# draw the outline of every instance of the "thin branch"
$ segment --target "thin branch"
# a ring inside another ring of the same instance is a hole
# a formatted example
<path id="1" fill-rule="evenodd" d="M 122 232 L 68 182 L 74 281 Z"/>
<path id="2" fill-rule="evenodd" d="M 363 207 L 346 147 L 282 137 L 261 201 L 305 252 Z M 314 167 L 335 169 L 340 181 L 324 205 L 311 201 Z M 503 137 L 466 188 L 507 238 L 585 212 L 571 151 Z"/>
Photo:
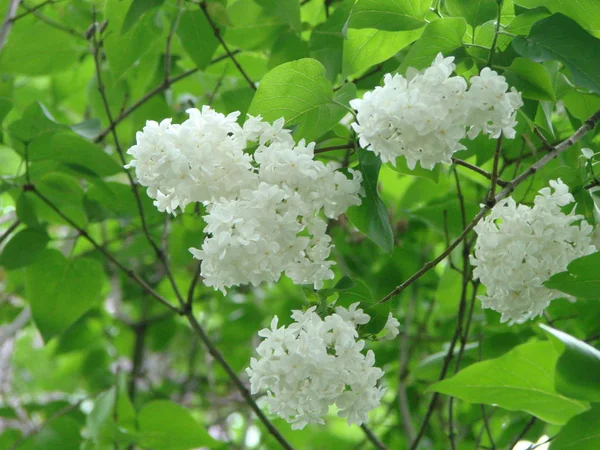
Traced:
<path id="1" fill-rule="evenodd" d="M 186 308 L 190 309 L 193 302 L 195 289 L 201 277 L 201 270 L 202 262 L 201 260 L 198 264 L 198 265 L 193 278 L 190 284 L 187 295 Z"/>
<path id="2" fill-rule="evenodd" d="M 80 39 L 85 39 L 84 33 L 79 32 L 47 17 L 41 13 L 27 6 L 24 1 L 21 0 L 21 5 L 27 12 L 32 14 L 41 21 L 52 27 L 69 34 Z"/>
<path id="3" fill-rule="evenodd" d="M 94 142 L 96 143 L 100 142 L 121 122 L 156 95 L 166 90 L 175 83 L 192 75 L 200 71 L 200 68 L 193 68 L 186 71 L 167 80 L 163 80 L 160 84 L 147 93 L 128 108 L 123 110 L 112 122 L 95 137 Z M 212 60 L 209 65 L 217 63 L 230 57 L 227 55 L 223 55 Z M 240 50 L 234 50 L 232 54 L 238 54 Z"/>
<path id="4" fill-rule="evenodd" d="M 454 353 L 454 349 L 461 333 L 462 329 L 462 325 L 466 308 L 466 297 L 461 292 L 461 299 L 457 316 L 457 323 L 454 334 L 451 341 L 446 354 L 444 358 L 442 368 L 438 380 L 443 380 L 448 372 Z M 415 439 L 411 443 L 410 450 L 416 450 L 423 436 L 433 412 L 437 401 L 440 395 L 438 392 L 435 392 L 432 397 L 427 410 L 423 421 Z M 467 287 L 463 287 L 463 291 L 465 291 Z"/>
<path id="5" fill-rule="evenodd" d="M 250 392 L 221 354 L 210 339 L 201 325 L 196 319 L 191 309 L 186 311 L 185 315 L 190 325 L 213 357 L 221 366 L 238 389 L 248 404 L 256 414 L 272 436 L 276 439 L 283 448 L 287 450 L 295 450 L 269 420 L 252 397 Z"/>
<path id="6" fill-rule="evenodd" d="M 324 153 L 329 151 L 346 149 L 350 149 L 354 148 L 354 144 L 350 143 L 352 144 L 346 144 L 327 147 L 318 148 L 314 150 L 314 154 Z"/>
<path id="7" fill-rule="evenodd" d="M 452 162 L 457 165 L 459 165 L 468 169 L 483 176 L 489 180 L 492 180 L 492 173 L 486 171 L 475 165 L 463 160 L 453 157 Z M 508 182 L 502 180 L 498 178 L 496 180 L 496 184 L 502 187 L 507 186 Z"/>
<path id="8" fill-rule="evenodd" d="M 498 202 L 511 194 L 515 188 L 551 161 L 555 159 L 573 145 L 594 128 L 600 120 L 600 110 L 585 121 L 583 125 L 568 138 L 557 145 L 539 160 L 522 173 L 506 184 L 506 187 L 494 197 L 493 201 L 484 205 L 458 237 L 440 254 L 431 261 L 426 264 L 406 280 L 381 299 L 379 303 L 383 303 L 396 296 L 447 257 L 466 237 L 469 233 L 493 206 Z"/>
<path id="9" fill-rule="evenodd" d="M 489 423 L 489 422 L 485 409 L 485 405 L 481 404 L 480 406 L 484 428 L 485 429 L 491 444 L 491 450 L 495 450 L 496 448 L 495 441 L 494 443 L 493 437 Z"/>
<path id="10" fill-rule="evenodd" d="M 137 390 L 137 381 L 142 372 L 145 349 L 145 343 L 148 326 L 147 318 L 148 310 L 148 303 L 142 300 L 141 305 L 141 319 L 132 325 L 135 337 L 134 342 L 134 347 L 132 359 L 132 366 L 128 389 L 129 395 L 132 402 L 135 401 Z"/>
<path id="11" fill-rule="evenodd" d="M 238 70 L 248 83 L 251 89 L 258 90 L 254 82 L 253 82 L 245 71 L 241 66 L 225 42 L 221 34 L 221 30 L 216 24 L 208 12 L 207 5 L 206 1 L 201 1 L 199 5 L 211 27 L 213 30 L 215 36 L 219 41 L 221 45 Z"/>
<path id="12" fill-rule="evenodd" d="M 0 53 L 6 43 L 7 39 L 13 24 L 15 20 L 16 14 L 21 0 L 11 0 L 7 10 L 7 13 L 0 29 Z"/>
<path id="13" fill-rule="evenodd" d="M 3 346 L 6 341 L 12 337 L 28 323 L 31 318 L 31 310 L 29 306 L 26 306 L 12 322 L 1 327 L 0 328 L 0 347 Z"/>
<path id="14" fill-rule="evenodd" d="M 26 440 L 42 431 L 42 429 L 50 423 L 68 414 L 78 408 L 82 404 L 85 398 L 79 400 L 75 403 L 67 406 L 59 410 L 51 416 L 43 423 L 32 431 L 21 438 L 10 447 L 10 450 L 15 450 L 19 448 Z"/>
<path id="15" fill-rule="evenodd" d="M 182 308 L 185 302 L 178 288 L 167 262 L 165 253 L 158 246 L 150 234 L 137 184 L 128 169 L 124 169 L 130 185 L 136 204 L 144 233 L 146 239 L 153 249 L 157 257 L 164 267 L 166 275 L 179 302 Z M 102 99 L 106 115 L 111 124 L 114 122 L 108 98 L 102 76 L 100 60 L 100 53 L 101 45 L 98 41 L 96 34 L 96 30 L 94 28 L 91 38 L 93 46 L 93 52 L 98 89 Z M 114 126 L 111 131 L 120 160 L 124 167 L 126 163 L 123 149 L 121 145 Z M 94 11 L 94 25 L 95 23 L 95 9 Z"/>
<path id="16" fill-rule="evenodd" d="M 516 446 L 519 441 L 521 441 L 528 432 L 534 425 L 537 421 L 537 417 L 532 417 L 518 436 L 514 439 L 512 443 L 512 444 L 507 448 L 512 449 Z"/>
<path id="17" fill-rule="evenodd" d="M 491 183 L 489 192 L 488 197 L 488 203 L 494 204 L 495 202 L 494 200 L 496 191 L 496 187 L 498 179 L 499 174 L 498 169 L 499 160 L 501 152 L 502 146 L 502 139 L 503 135 L 501 133 L 497 140 L 496 149 L 494 155 L 493 164 L 493 168 L 491 176 Z"/>
<path id="18" fill-rule="evenodd" d="M 412 320 L 414 309 L 414 305 L 416 294 L 416 289 L 414 289 L 409 299 L 405 316 L 404 328 L 405 332 L 400 339 L 400 352 L 398 377 L 398 405 L 401 416 L 404 429 L 409 442 L 413 441 L 415 437 L 415 431 L 412 423 L 412 419 L 407 395 L 405 378 L 404 375 L 407 371 L 409 359 L 409 332 Z"/>
<path id="19" fill-rule="evenodd" d="M 43 2 L 38 4 L 24 12 L 17 15 L 12 19 L 13 23 L 35 12 L 49 4 L 53 4 L 57 1 L 55 0 L 47 0 Z"/>
<path id="20" fill-rule="evenodd" d="M 5 231 L 1 236 L 0 234 L 0 246 L 10 235 L 20 224 L 21 223 L 19 219 L 16 219 Z"/>
<path id="21" fill-rule="evenodd" d="M 352 83 L 356 83 L 361 81 L 373 75 L 382 70 L 383 67 L 382 64 L 377 64 L 374 68 L 360 76 L 351 80 L 347 80 L 342 84 L 338 86 L 333 88 L 334 92 L 339 90 L 340 89 L 346 84 L 350 82 Z"/>
<path id="22" fill-rule="evenodd" d="M 162 304 L 173 312 L 180 313 L 181 311 L 170 303 L 150 286 L 148 283 L 133 271 L 127 268 L 122 264 L 100 244 L 95 240 L 82 228 L 60 210 L 56 205 L 40 192 L 32 184 L 25 187 L 34 193 L 56 213 L 81 235 L 85 239 L 108 260 L 127 275 L 131 279 Z"/>
<path id="23" fill-rule="evenodd" d="M 533 132 L 534 130 L 534 132 L 542 142 L 542 145 L 543 143 L 545 149 L 550 150 L 552 149 L 552 145 L 551 144 L 542 133 L 539 129 L 538 127 L 534 127 Z"/>
<path id="24" fill-rule="evenodd" d="M 179 24 L 180 18 L 183 12 L 181 6 L 182 0 L 177 0 L 177 7 L 178 9 L 177 14 L 170 27 L 169 32 L 166 39 L 165 58 L 164 65 L 165 63 L 165 69 L 164 80 L 169 80 L 171 77 L 171 67 L 172 63 L 171 52 L 171 44 L 173 36 L 175 33 Z"/>
<path id="25" fill-rule="evenodd" d="M 365 434 L 368 440 L 370 440 L 377 449 L 382 450 L 388 450 L 388 449 L 385 445 L 373 432 L 366 424 L 361 424 L 361 428 Z"/>
<path id="26" fill-rule="evenodd" d="M 489 51 L 489 55 L 487 63 L 488 67 L 492 68 L 492 63 L 493 59 L 500 29 L 501 19 L 501 13 L 503 0 L 497 1 L 497 8 L 498 12 L 497 14 L 495 30 L 491 46 Z"/>

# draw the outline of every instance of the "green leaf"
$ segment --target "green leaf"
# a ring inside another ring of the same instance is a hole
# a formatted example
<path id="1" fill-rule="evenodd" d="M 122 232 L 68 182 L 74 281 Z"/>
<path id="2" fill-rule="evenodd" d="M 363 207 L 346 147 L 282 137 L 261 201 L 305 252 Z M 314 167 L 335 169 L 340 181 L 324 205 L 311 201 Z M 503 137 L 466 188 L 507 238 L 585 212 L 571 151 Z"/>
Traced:
<path id="1" fill-rule="evenodd" d="M 325 22 L 318 25 L 313 29 L 310 39 L 310 55 L 319 61 L 325 66 L 328 79 L 333 82 L 342 69 L 343 48 L 345 39 L 343 31 L 351 9 L 353 5 L 353 1 L 347 0 L 340 4 Z"/>
<path id="2" fill-rule="evenodd" d="M 431 180 L 436 183 L 438 182 L 439 178 L 439 174 L 441 169 L 441 165 L 437 164 L 433 169 L 423 169 L 418 163 L 413 170 L 409 169 L 406 162 L 406 158 L 402 157 L 396 159 L 396 166 L 388 165 L 391 169 L 399 173 L 423 178 Z"/>
<path id="3" fill-rule="evenodd" d="M 555 372 L 556 379 L 555 384 L 557 391 L 572 398 L 594 402 L 600 402 L 600 351 L 584 342 L 556 329 L 540 324 L 541 327 L 555 346 L 556 350 L 560 355 L 557 362 Z"/>
<path id="4" fill-rule="evenodd" d="M 82 207 L 83 192 L 77 180 L 70 176 L 60 173 L 48 173 L 35 183 L 36 189 L 58 208 L 67 217 L 81 227 L 85 226 L 87 219 Z M 39 198 L 35 197 L 31 197 L 35 205 L 36 215 L 53 223 L 69 223 Z"/>
<path id="5" fill-rule="evenodd" d="M 361 205 L 350 208 L 347 212 L 347 216 L 355 226 L 377 245 L 386 252 L 391 253 L 394 246 L 394 236 L 390 222 L 387 209 L 384 204 L 379 195 L 377 184 L 381 162 L 377 156 L 372 152 L 360 149 L 358 152 L 359 158 L 359 168 L 363 177 L 363 186 L 365 194 Z"/>
<path id="6" fill-rule="evenodd" d="M 550 80 L 549 74 L 543 65 L 536 63 L 526 58 L 515 58 L 510 67 L 503 73 L 509 85 L 514 87 L 523 94 L 523 97 L 538 100 L 549 100 L 556 101 L 554 93 L 554 89 Z"/>
<path id="7" fill-rule="evenodd" d="M 134 441 L 135 437 L 131 434 L 135 431 L 136 426 L 135 421 L 136 417 L 136 413 L 127 393 L 126 378 L 124 373 L 118 373 L 116 385 L 99 395 L 94 402 L 94 406 L 87 418 L 87 429 L 90 436 L 94 442 L 99 443 L 112 444 L 116 441 L 123 443 L 128 443 Z"/>
<path id="8" fill-rule="evenodd" d="M 287 27 L 286 21 L 272 12 L 263 8 L 252 0 L 239 0 L 228 7 L 228 13 L 232 26 L 227 28 L 225 35 L 225 39 L 228 44 L 246 50 L 254 50 L 260 48 L 269 48 L 271 47 L 279 32 Z"/>
<path id="9" fill-rule="evenodd" d="M 23 223 L 30 227 L 36 227 L 40 224 L 37 218 L 35 204 L 36 206 L 35 200 L 37 200 L 36 194 L 30 191 L 26 191 L 21 194 L 17 200 L 16 206 L 16 210 L 17 216 Z"/>
<path id="10" fill-rule="evenodd" d="M 464 19 L 460 18 L 445 18 L 433 21 L 426 26 L 421 37 L 411 48 L 403 61 L 399 71 L 404 74 L 407 68 L 412 67 L 418 69 L 422 69 L 429 66 L 439 52 L 446 56 L 455 49 L 462 46 L 462 40 L 466 30 L 466 23 Z"/>
<path id="11" fill-rule="evenodd" d="M 75 322 L 81 316 L 98 302 L 104 282 L 104 272 L 101 264 L 95 260 L 83 258 L 66 259 L 58 250 L 47 249 L 37 259 L 36 263 L 27 267 L 25 276 L 27 297 L 31 306 L 33 318 L 46 343 L 53 337 L 63 332 Z"/>
<path id="12" fill-rule="evenodd" d="M 570 72 L 573 82 L 577 85 L 591 90 L 600 94 L 600 40 L 591 36 L 573 20 L 560 14 L 555 14 L 538 22 L 532 27 L 528 38 L 516 37 L 513 41 L 513 47 L 519 54 L 536 62 L 541 62 L 551 60 L 557 60 L 566 65 Z"/>
<path id="13" fill-rule="evenodd" d="M 40 103 L 36 102 L 28 106 L 25 110 L 21 119 L 10 124 L 9 129 L 10 134 L 19 140 L 24 142 L 28 142 L 44 134 L 57 131 L 67 130 L 69 127 L 57 123 L 45 107 Z"/>
<path id="14" fill-rule="evenodd" d="M 347 276 L 343 276 L 335 285 L 333 288 L 320 289 L 317 293 L 320 298 L 326 298 L 332 295 L 337 292 L 346 291 L 356 286 L 356 284 L 353 279 Z"/>
<path id="15" fill-rule="evenodd" d="M 80 433 L 80 425 L 74 418 L 67 416 L 62 416 L 52 420 L 48 420 L 38 433 L 35 433 L 18 446 L 18 450 L 47 450 L 51 449 L 70 450 L 80 450 L 82 439 Z"/>
<path id="16" fill-rule="evenodd" d="M 400 31 L 413 30 L 425 26 L 425 16 L 429 10 L 432 0 L 358 0 L 351 12 L 349 20 L 349 27 L 358 29 L 365 28 L 370 28 L 388 31 Z"/>
<path id="17" fill-rule="evenodd" d="M 49 237 L 45 231 L 27 228 L 17 233 L 8 243 L 0 255 L 0 264 L 4 266 L 7 270 L 14 270 L 28 265 L 34 262 L 37 258 L 44 250 L 49 241 Z"/>
<path id="18" fill-rule="evenodd" d="M 282 33 L 275 42 L 271 50 L 271 54 L 268 65 L 269 69 L 271 69 L 281 64 L 309 56 L 309 44 L 295 33 L 290 32 L 286 33 Z"/>
<path id="19" fill-rule="evenodd" d="M 301 31 L 300 6 L 300 2 L 297 0 L 254 0 L 267 11 L 282 19 L 285 23 L 289 24 L 292 29 L 297 32 Z"/>
<path id="20" fill-rule="evenodd" d="M 584 28 L 596 36 L 600 38 L 600 15 L 598 11 L 598 4 L 597 0 L 579 0 L 575 1 L 571 0 L 514 0 L 514 4 L 528 8 L 543 7 L 548 9 L 553 13 L 561 13 L 577 22 Z"/>
<path id="21" fill-rule="evenodd" d="M 103 177 L 116 174 L 123 171 L 123 168 L 112 158 L 103 151 L 100 147 L 85 139 L 71 132 L 64 133 L 46 134 L 33 140 L 28 147 L 28 154 L 30 162 L 46 160 L 54 160 L 59 161 L 65 164 L 71 169 L 78 171 L 83 174 L 87 175 Z"/>
<path id="22" fill-rule="evenodd" d="M 497 18 L 498 14 L 498 3 L 494 0 L 447 0 L 445 3 L 446 7 L 452 16 L 459 16 L 464 18 L 473 28 L 484 23 Z"/>
<path id="23" fill-rule="evenodd" d="M 343 44 L 343 65 L 342 74 L 346 76 L 362 72 L 372 66 L 387 60 L 393 56 L 401 50 L 417 40 L 423 31 L 423 28 L 414 30 L 397 32 L 375 30 L 377 29 L 349 29 Z"/>
<path id="24" fill-rule="evenodd" d="M 431 386 L 429 390 L 452 396 L 474 403 L 493 404 L 508 410 L 524 411 L 552 424 L 564 424 L 572 417 L 588 409 L 587 404 L 564 396 L 556 392 L 554 385 L 554 368 L 558 356 L 549 342 L 532 342 L 518 346 L 503 356 L 471 365 L 451 378 L 443 380 Z"/>
<path id="25" fill-rule="evenodd" d="M 595 300 L 600 300 L 600 273 L 597 268 L 600 267 L 600 251 L 572 261 L 567 267 L 567 271 L 553 275 L 550 279 L 542 284 L 551 289 L 555 289 L 579 298 Z"/>
<path id="26" fill-rule="evenodd" d="M 77 62 L 80 53 L 85 52 L 85 47 L 79 45 L 79 41 L 63 31 L 39 20 L 23 20 L 16 22 L 11 31 L 6 45 L 0 54 L 0 65 L 2 72 L 35 76 L 40 75 L 46 75 L 64 71 Z"/>
<path id="27" fill-rule="evenodd" d="M 105 17 L 108 24 L 105 32 L 104 43 L 107 58 L 114 80 L 124 77 L 137 61 L 141 59 L 143 55 L 151 49 L 161 36 L 161 31 L 151 15 L 142 15 L 126 32 L 121 35 L 129 9 L 128 5 L 134 5 L 130 2 L 117 0 L 106 0 Z M 138 2 L 143 4 L 143 0 Z"/>
<path id="28" fill-rule="evenodd" d="M 0 97 L 0 125 L 6 116 L 11 110 L 13 106 L 13 103 L 11 99 L 3 97 Z"/>
<path id="29" fill-rule="evenodd" d="M 142 447 L 150 447 L 156 450 L 189 450 L 200 447 L 214 448 L 219 445 L 207 432 L 202 426 L 195 421 L 186 409 L 170 401 L 158 400 L 145 404 L 139 412 L 138 419 Z"/>
<path id="30" fill-rule="evenodd" d="M 304 138 L 308 141 L 313 141 L 317 138 L 336 125 L 347 112 L 346 108 L 333 102 L 332 86 L 325 76 L 325 68 L 318 61 L 308 58 L 283 64 L 269 71 L 263 78 L 249 108 L 249 114 L 254 115 L 261 114 L 266 121 L 274 121 L 284 116 L 287 125 L 298 125 L 294 134 L 299 139 Z"/>
<path id="31" fill-rule="evenodd" d="M 527 36 L 530 32 L 532 26 L 537 22 L 551 15 L 545 8 L 538 8 L 531 10 L 527 10 L 523 13 L 518 15 L 508 26 L 506 29 L 507 32 L 518 35 L 522 35 Z"/>
<path id="32" fill-rule="evenodd" d="M 121 34 L 127 33 L 141 18 L 144 14 L 148 12 L 161 6 L 164 2 L 164 0 L 133 0 L 125 16 L 121 29 Z"/>
<path id="33" fill-rule="evenodd" d="M 554 440 L 550 444 L 549 450 L 596 450 L 600 448 L 600 403 L 591 404 L 591 409 L 571 419 L 559 432 Z"/>
<path id="34" fill-rule="evenodd" d="M 203 12 L 199 9 L 185 11 L 181 16 L 179 25 L 176 32 L 184 49 L 199 69 L 204 69 L 209 65 L 213 55 L 219 44 L 219 42 L 214 33 Z"/>

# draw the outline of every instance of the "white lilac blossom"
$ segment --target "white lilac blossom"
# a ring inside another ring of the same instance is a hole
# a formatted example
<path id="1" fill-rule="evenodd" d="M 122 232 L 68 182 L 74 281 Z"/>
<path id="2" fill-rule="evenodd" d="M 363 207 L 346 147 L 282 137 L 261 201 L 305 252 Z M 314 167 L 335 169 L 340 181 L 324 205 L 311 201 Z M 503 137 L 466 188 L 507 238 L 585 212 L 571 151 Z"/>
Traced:
<path id="1" fill-rule="evenodd" d="M 377 386 L 377 382 L 385 373 L 376 367 L 374 353 L 370 350 L 363 354 L 365 342 L 358 339 L 357 326 L 368 322 L 370 318 L 355 303 L 348 308 L 336 307 L 335 313 L 322 318 L 315 313 L 316 306 L 304 311 L 293 311 L 292 316 L 294 322 L 288 326 L 278 327 L 278 317 L 273 318 L 270 329 L 263 329 L 257 334 L 264 338 L 257 348 L 258 358 L 252 358 L 247 372 L 249 376 L 252 395 L 266 390 L 265 400 L 271 412 L 291 423 L 293 429 L 301 429 L 310 423 L 324 424 L 323 416 L 328 412 L 330 406 L 336 404 L 340 417 L 347 417 L 348 424 L 362 424 L 368 421 L 368 412 L 378 406 L 385 390 Z"/>
<path id="2" fill-rule="evenodd" d="M 556 273 L 566 270 L 568 264 L 575 259 L 597 251 L 592 244 L 592 227 L 584 220 L 582 215 L 575 214 L 574 208 L 567 214 L 560 209 L 574 202 L 574 198 L 569 192 L 568 187 L 559 179 L 539 191 L 532 207 L 516 203 L 513 198 L 506 198 L 496 204 L 489 215 L 477 224 L 474 229 L 478 235 L 471 263 L 475 266 L 473 276 L 486 286 L 487 294 L 479 297 L 484 308 L 490 308 L 502 314 L 501 322 L 520 323 L 540 315 L 553 299 L 568 296 L 558 291 L 547 288 L 542 284 Z"/>
<path id="3" fill-rule="evenodd" d="M 385 74 L 384 85 L 365 93 L 362 99 L 351 100 L 350 104 L 357 112 L 357 122 L 352 125 L 359 137 L 359 142 L 362 147 L 377 154 L 383 162 L 390 162 L 395 166 L 397 157 L 404 156 L 408 167 L 412 170 L 418 161 L 424 169 L 432 169 L 438 163 L 450 164 L 453 153 L 465 148 L 460 142 L 468 135 L 472 139 L 482 132 L 496 138 L 502 131 L 507 138 L 514 138 L 514 131 L 516 111 L 522 104 L 520 94 L 513 90 L 507 93 L 508 86 L 503 77 L 488 69 L 483 69 L 480 75 L 472 78 L 470 88 L 463 77 L 451 75 L 455 68 L 452 57 L 445 58 L 439 53 L 431 66 L 421 72 L 409 67 L 406 76 Z"/>
<path id="4" fill-rule="evenodd" d="M 180 125 L 175 125 L 168 119 L 159 123 L 148 121 L 143 131 L 137 134 L 137 143 L 127 151 L 135 157 L 127 167 L 134 167 L 139 181 L 143 185 L 159 210 L 172 213 L 192 202 L 202 202 L 206 207 L 206 237 L 201 249 L 191 248 L 192 255 L 203 262 L 201 274 L 205 284 L 225 292 L 228 287 L 249 283 L 276 282 L 283 272 L 297 284 L 311 283 L 319 289 L 324 280 L 333 278 L 332 262 L 327 260 L 331 250 L 331 239 L 326 233 L 327 224 L 322 217 L 336 218 L 350 207 L 361 203 L 361 173 L 348 168 L 349 178 L 333 163 L 326 164 L 314 160 L 314 143 L 294 142 L 289 130 L 284 129 L 284 120 L 280 119 L 271 124 L 263 121 L 261 117 L 249 117 L 242 127 L 237 122 L 239 112 L 224 116 L 205 106 L 200 110 L 188 109 L 189 118 Z M 253 146 L 253 154 L 244 150 Z"/>
<path id="5" fill-rule="evenodd" d="M 252 168 L 250 155 L 245 153 L 246 141 L 243 130 L 236 121 L 240 112 L 232 113 L 226 116 L 204 106 L 201 111 L 197 109 L 188 109 L 189 118 L 180 125 L 171 123 L 171 119 L 166 119 L 160 122 L 148 121 L 142 131 L 136 134 L 136 144 L 127 151 L 135 158 L 125 167 L 134 167 L 139 184 L 147 187 L 148 196 L 155 200 L 154 204 L 161 211 L 172 213 L 178 208 L 182 209 L 189 203 L 210 201 L 216 198 L 235 196 L 242 186 L 247 187 L 249 183 L 256 183 Z"/>
<path id="6" fill-rule="evenodd" d="M 381 339 L 384 340 L 392 340 L 396 338 L 399 334 L 399 328 L 400 324 L 398 320 L 394 318 L 391 312 L 388 314 L 388 318 L 384 327 L 384 333 Z"/>
<path id="7" fill-rule="evenodd" d="M 481 132 L 497 139 L 501 134 L 506 138 L 513 139 L 515 135 L 516 117 L 517 111 L 523 104 L 520 93 L 513 87 L 508 91 L 509 87 L 503 76 L 499 76 L 496 72 L 486 67 L 481 71 L 479 76 L 470 77 L 470 87 L 465 97 L 469 114 L 467 123 L 470 127 L 468 134 L 469 138 L 473 139 Z"/>

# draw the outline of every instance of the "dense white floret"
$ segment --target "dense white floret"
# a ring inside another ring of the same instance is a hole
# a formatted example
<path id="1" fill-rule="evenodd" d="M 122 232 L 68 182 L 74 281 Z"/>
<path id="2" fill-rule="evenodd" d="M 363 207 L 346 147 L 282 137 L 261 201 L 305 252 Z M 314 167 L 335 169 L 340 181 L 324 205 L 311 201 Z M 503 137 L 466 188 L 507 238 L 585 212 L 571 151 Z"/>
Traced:
<path id="1" fill-rule="evenodd" d="M 404 156 L 408 167 L 413 170 L 418 161 L 424 169 L 432 169 L 438 163 L 450 164 L 453 153 L 465 148 L 460 142 L 468 135 L 472 139 L 482 132 L 497 138 L 502 131 L 506 137 L 513 139 L 516 111 L 522 104 L 520 94 L 513 90 L 507 93 L 508 86 L 503 77 L 485 67 L 480 75 L 472 78 L 470 89 L 463 77 L 451 75 L 455 68 L 452 57 L 445 58 L 439 53 L 430 67 L 421 72 L 409 67 L 406 76 L 385 74 L 384 85 L 365 93 L 362 99 L 355 99 L 349 103 L 357 112 L 357 122 L 352 126 L 358 134 L 360 146 L 377 154 L 383 162 L 390 162 L 395 166 L 397 157 Z"/>
<path id="2" fill-rule="evenodd" d="M 567 186 L 560 179 L 550 182 L 550 186 L 540 190 L 532 207 L 518 204 L 510 197 L 498 202 L 487 217 L 480 221 L 474 229 L 478 235 L 471 261 L 475 268 L 472 275 L 486 286 L 487 294 L 479 297 L 484 308 L 490 308 L 502 314 L 501 322 L 520 323 L 542 314 L 552 300 L 566 295 L 558 291 L 546 288 L 543 283 L 556 273 L 564 271 L 572 260 L 596 251 L 591 241 L 592 227 L 573 211 L 565 215 L 560 209 L 575 201 Z"/>
<path id="3" fill-rule="evenodd" d="M 194 201 L 206 205 L 206 237 L 201 249 L 190 249 L 194 256 L 203 261 L 201 274 L 206 285 L 222 290 L 235 285 L 277 281 L 283 272 L 297 284 L 313 283 L 319 289 L 324 280 L 333 278 L 332 262 L 327 260 L 331 252 L 330 238 L 326 233 L 326 223 L 321 217 L 321 211 L 327 218 L 337 218 L 351 206 L 360 204 L 362 176 L 360 172 L 349 169 L 350 179 L 333 163 L 326 164 L 314 160 L 314 143 L 295 143 L 282 118 L 271 124 L 252 116 L 241 126 L 236 122 L 240 113 L 220 114 L 205 106 L 202 110 L 188 109 L 189 118 L 180 125 L 173 125 L 169 118 L 159 123 L 148 121 L 142 132 L 137 133 L 137 143 L 128 151 L 134 158 L 128 167 L 134 167 L 140 184 L 144 185 L 159 210 L 171 213 Z M 244 150 L 251 146 L 255 147 L 253 155 Z"/>
<path id="4" fill-rule="evenodd" d="M 305 312 L 293 311 L 292 317 L 295 321 L 291 325 L 278 328 L 278 317 L 274 317 L 270 329 L 263 329 L 257 334 L 264 338 L 256 350 L 260 358 L 252 358 L 247 372 L 250 378 L 251 392 L 255 394 L 263 390 L 267 392 L 266 400 L 271 412 L 291 423 L 293 429 L 302 429 L 308 423 L 324 423 L 323 417 L 328 411 L 330 405 L 336 404 L 339 416 L 347 418 L 349 424 L 362 424 L 368 420 L 368 412 L 379 405 L 384 389 L 377 386 L 377 381 L 385 372 L 374 366 L 375 358 L 371 349 L 363 355 L 364 341 L 358 340 L 357 325 L 368 323 L 369 317 L 355 303 L 348 309 L 337 307 L 336 312 L 322 319 L 315 312 L 315 306 Z"/>

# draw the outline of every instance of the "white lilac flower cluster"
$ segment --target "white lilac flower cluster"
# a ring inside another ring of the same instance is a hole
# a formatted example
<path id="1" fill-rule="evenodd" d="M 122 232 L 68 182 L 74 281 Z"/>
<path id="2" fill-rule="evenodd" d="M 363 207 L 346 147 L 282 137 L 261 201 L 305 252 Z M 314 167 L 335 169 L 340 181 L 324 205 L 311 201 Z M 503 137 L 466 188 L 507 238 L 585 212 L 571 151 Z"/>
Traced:
<path id="1" fill-rule="evenodd" d="M 171 213 L 193 202 L 202 202 L 206 207 L 206 237 L 201 249 L 190 249 L 195 258 L 202 260 L 203 283 L 224 291 L 231 286 L 249 283 L 276 282 L 283 272 L 297 284 L 313 283 L 319 289 L 324 280 L 333 278 L 332 262 L 327 260 L 331 249 L 330 238 L 326 233 L 326 221 L 320 216 L 321 210 L 327 218 L 336 218 L 350 207 L 360 203 L 362 174 L 349 168 L 350 179 L 332 162 L 326 164 L 314 160 L 314 143 L 295 143 L 282 118 L 270 125 L 259 117 L 249 117 L 242 127 L 238 122 L 239 112 L 223 115 L 204 105 L 202 110 L 188 109 L 189 118 L 181 124 L 172 124 L 170 118 L 160 122 L 148 121 L 142 132 L 137 132 L 137 143 L 127 151 L 134 158 L 127 167 L 134 167 L 140 184 L 147 187 L 147 192 L 159 210 Z"/>
<path id="2" fill-rule="evenodd" d="M 445 58 L 439 53 L 430 67 L 421 72 L 413 68 L 408 68 L 406 76 L 385 74 L 384 85 L 364 94 L 363 98 L 353 100 L 349 103 L 357 112 L 358 123 L 353 124 L 361 146 L 379 155 L 383 162 L 390 162 L 395 166 L 397 157 L 404 156 L 408 167 L 412 170 L 418 161 L 423 169 L 432 169 L 438 163 L 450 164 L 453 153 L 465 148 L 460 141 L 467 136 L 473 140 L 480 132 L 497 138 L 501 133 L 508 138 L 515 138 L 516 112 L 523 105 L 520 94 L 513 88 L 509 91 L 505 78 L 485 67 L 479 75 L 470 78 L 470 88 L 463 77 L 451 75 L 455 68 L 452 57 Z"/>
<path id="3" fill-rule="evenodd" d="M 478 235 L 471 263 L 475 266 L 473 276 L 487 287 L 487 294 L 479 297 L 484 308 L 490 308 L 502 314 L 501 322 L 520 323 L 540 315 L 553 299 L 566 296 L 562 293 L 545 287 L 543 283 L 556 273 L 566 270 L 568 264 L 574 259 L 593 253 L 596 249 L 592 244 L 592 227 L 573 210 L 568 214 L 562 213 L 561 208 L 574 202 L 574 198 L 569 192 L 568 187 L 560 179 L 550 182 L 550 186 L 540 190 L 532 207 L 516 203 L 513 198 L 506 198 L 495 205 L 490 214 L 475 226 L 475 230 Z"/>
<path id="4" fill-rule="evenodd" d="M 252 358 L 248 370 L 252 395 L 264 390 L 268 393 L 265 399 L 271 412 L 291 423 L 293 429 L 301 429 L 309 423 L 324 424 L 323 417 L 334 403 L 337 407 L 339 416 L 346 417 L 349 424 L 362 424 L 368 420 L 368 412 L 378 406 L 385 390 L 377 386 L 377 382 L 385 373 L 376 367 L 374 353 L 370 350 L 363 354 L 365 342 L 358 339 L 357 326 L 367 324 L 371 317 L 358 308 L 359 303 L 354 303 L 348 309 L 338 306 L 333 313 L 323 319 L 315 313 L 316 307 L 311 307 L 305 312 L 296 310 L 291 314 L 294 321 L 291 325 L 278 328 L 278 316 L 273 317 L 271 328 L 262 329 L 258 334 L 264 339 L 256 349 L 260 359 Z M 397 329 L 393 330 L 396 320 L 386 323 L 386 333 L 398 334 Z"/>

